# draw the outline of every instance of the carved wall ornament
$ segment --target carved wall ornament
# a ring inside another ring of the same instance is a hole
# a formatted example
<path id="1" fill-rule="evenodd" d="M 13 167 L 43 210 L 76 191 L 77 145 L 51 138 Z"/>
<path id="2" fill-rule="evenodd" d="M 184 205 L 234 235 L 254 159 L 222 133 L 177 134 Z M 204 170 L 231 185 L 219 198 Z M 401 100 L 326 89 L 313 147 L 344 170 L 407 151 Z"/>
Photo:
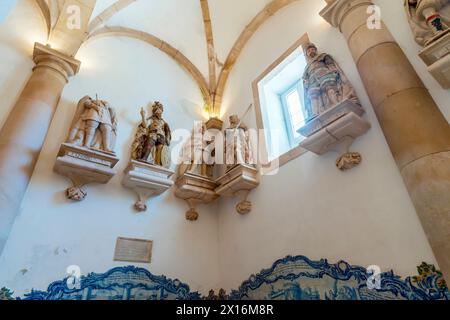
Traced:
<path id="1" fill-rule="evenodd" d="M 356 152 L 348 152 L 339 157 L 336 161 L 336 164 L 337 168 L 343 171 L 351 169 L 357 166 L 362 162 L 362 155 Z"/>
<path id="2" fill-rule="evenodd" d="M 143 107 L 140 112 L 141 120 L 137 128 L 131 151 L 131 161 L 125 171 L 125 175 L 122 181 L 123 186 L 132 189 L 136 194 L 138 199 L 133 208 L 140 213 L 148 210 L 147 202 L 149 198 L 157 196 L 168 190 L 174 183 L 171 178 L 174 172 L 169 169 L 171 164 L 170 157 L 171 130 L 168 124 L 162 117 L 164 109 L 160 102 L 155 102 L 152 106 L 152 116 L 148 118 Z"/>
<path id="3" fill-rule="evenodd" d="M 54 168 L 55 172 L 69 178 L 72 182 L 73 186 L 66 190 L 66 196 L 69 200 L 78 201 L 82 201 L 88 196 L 84 186 L 91 183 L 97 183 L 106 184 L 116 173 L 113 169 L 119 160 L 116 156 L 114 151 L 117 135 L 117 125 L 118 123 L 115 111 L 107 101 L 96 99 L 95 100 L 88 96 L 85 96 L 79 101 L 72 125 L 66 142 L 61 145 Z"/>
<path id="4" fill-rule="evenodd" d="M 339 153 L 336 165 L 340 170 L 348 170 L 360 164 L 363 157 L 358 153 L 351 152 L 350 148 L 356 138 L 366 133 L 372 126 L 361 117 L 365 112 L 350 82 L 343 71 L 333 57 L 325 53 L 319 53 L 316 46 L 310 43 L 305 47 L 308 63 L 303 76 L 305 93 L 304 97 L 304 112 L 306 116 L 307 122 L 298 132 L 306 138 L 299 144 L 303 148 L 319 155 L 332 151 Z"/>

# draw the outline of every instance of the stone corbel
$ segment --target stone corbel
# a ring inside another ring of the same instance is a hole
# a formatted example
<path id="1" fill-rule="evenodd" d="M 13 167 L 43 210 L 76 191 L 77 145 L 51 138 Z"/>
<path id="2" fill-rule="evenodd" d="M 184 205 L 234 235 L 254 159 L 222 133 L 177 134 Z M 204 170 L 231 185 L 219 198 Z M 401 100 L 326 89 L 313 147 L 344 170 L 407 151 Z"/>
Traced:
<path id="1" fill-rule="evenodd" d="M 184 173 L 183 175 L 179 176 L 175 183 L 176 187 L 175 190 L 175 197 L 185 200 L 189 207 L 189 209 L 186 213 L 186 219 L 190 221 L 196 221 L 199 217 L 197 210 L 197 205 L 201 203 L 206 204 L 210 203 L 217 199 L 219 196 L 215 191 L 217 183 L 204 176 L 190 173 Z"/>
<path id="2" fill-rule="evenodd" d="M 135 210 L 139 212 L 143 212 L 147 210 L 147 203 L 150 198 L 160 195 L 172 187 L 174 183 L 171 178 L 174 172 L 165 168 L 133 160 L 132 159 L 125 171 L 125 175 L 122 181 L 122 185 L 127 188 L 131 189 L 136 193 L 138 200 L 134 205 Z"/>
<path id="3" fill-rule="evenodd" d="M 61 146 L 54 168 L 55 172 L 70 179 L 73 185 L 66 190 L 66 197 L 70 200 L 77 201 L 81 201 L 85 199 L 87 195 L 85 188 L 86 184 L 96 183 L 107 184 L 116 173 L 113 167 L 118 163 L 119 159 L 113 155 L 64 143 Z"/>
<path id="4" fill-rule="evenodd" d="M 226 174 L 216 180 L 216 182 L 219 186 L 214 190 L 218 195 L 228 197 L 237 197 L 241 200 L 236 206 L 236 211 L 240 214 L 244 215 L 250 213 L 252 209 L 252 203 L 248 199 L 250 192 L 260 185 L 258 170 L 252 166 L 239 164 L 230 169 Z"/>
<path id="5" fill-rule="evenodd" d="M 360 164 L 362 160 L 362 156 L 356 152 L 351 152 L 350 148 L 356 138 L 366 133 L 372 127 L 369 123 L 361 117 L 365 112 L 362 107 L 349 100 L 346 100 L 322 114 L 299 130 L 299 133 L 307 138 L 299 144 L 301 147 L 318 155 L 322 155 L 330 151 L 338 152 L 339 156 L 336 161 L 337 168 L 343 171 L 348 170 Z"/>

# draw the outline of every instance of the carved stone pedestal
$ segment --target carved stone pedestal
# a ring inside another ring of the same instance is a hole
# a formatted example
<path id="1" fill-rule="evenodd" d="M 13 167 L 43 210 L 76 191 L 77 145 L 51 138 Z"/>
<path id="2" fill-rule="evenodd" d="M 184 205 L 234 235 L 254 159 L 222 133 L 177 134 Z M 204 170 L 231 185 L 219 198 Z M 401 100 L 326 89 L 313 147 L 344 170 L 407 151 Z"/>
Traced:
<path id="1" fill-rule="evenodd" d="M 450 29 L 442 35 L 436 40 L 432 42 L 421 51 L 419 55 L 426 64 L 428 66 L 428 70 L 444 89 L 450 89 Z"/>
<path id="2" fill-rule="evenodd" d="M 78 201 L 84 200 L 87 195 L 84 186 L 91 183 L 107 184 L 116 173 L 113 169 L 119 160 L 115 155 L 64 143 L 61 146 L 54 168 L 55 172 L 68 178 L 73 182 L 73 187 L 66 189 L 66 197 L 71 200 Z"/>
<path id="3" fill-rule="evenodd" d="M 215 191 L 217 183 L 211 180 L 206 177 L 194 174 L 189 173 L 185 173 L 176 180 L 175 185 L 176 185 L 175 196 L 186 201 L 190 208 L 186 213 L 186 219 L 190 221 L 195 221 L 198 219 L 199 215 L 196 209 L 196 207 L 199 203 L 203 203 L 207 204 L 217 199 L 219 196 Z"/>
<path id="4" fill-rule="evenodd" d="M 336 166 L 341 170 L 347 170 L 359 165 L 362 159 L 361 154 L 354 152 L 350 152 L 349 150 L 355 139 L 364 134 L 371 128 L 370 124 L 360 116 L 365 113 L 363 108 L 347 99 L 335 107 L 327 111 L 316 118 L 299 130 L 299 133 L 307 137 L 300 145 L 301 147 L 319 155 L 325 154 L 330 151 L 334 151 L 340 154 L 339 158 L 336 161 Z"/>
<path id="5" fill-rule="evenodd" d="M 166 191 L 175 183 L 170 179 L 174 172 L 165 168 L 133 160 L 132 159 L 125 171 L 125 175 L 122 181 L 123 186 L 132 189 L 137 195 L 139 200 L 135 203 L 134 207 L 137 211 L 142 212 L 147 210 L 147 201 L 152 197 L 158 196 Z"/>
<path id="6" fill-rule="evenodd" d="M 256 188 L 259 184 L 258 170 L 252 166 L 239 164 L 233 167 L 224 175 L 216 180 L 217 184 L 220 185 L 216 188 L 215 192 L 221 196 L 232 197 L 238 196 L 241 200 L 236 207 L 236 211 L 240 214 L 247 214 L 251 212 L 252 207 L 252 203 L 247 200 L 250 191 Z"/>

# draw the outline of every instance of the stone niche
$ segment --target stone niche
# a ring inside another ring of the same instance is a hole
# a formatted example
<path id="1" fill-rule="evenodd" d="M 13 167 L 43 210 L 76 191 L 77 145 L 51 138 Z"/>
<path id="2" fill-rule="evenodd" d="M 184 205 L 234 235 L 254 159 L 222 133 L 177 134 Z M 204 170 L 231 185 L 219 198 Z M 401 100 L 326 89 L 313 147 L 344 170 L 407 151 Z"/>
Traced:
<path id="1" fill-rule="evenodd" d="M 117 125 L 117 117 L 114 109 L 105 101 L 85 96 L 79 102 L 69 134 L 66 142 L 61 145 L 54 167 L 55 172 L 70 179 L 73 185 L 66 190 L 66 197 L 71 200 L 76 201 L 81 201 L 85 199 L 87 195 L 85 185 L 93 183 L 106 184 L 113 178 L 116 173 L 114 168 L 119 161 L 114 151 L 116 141 Z"/>
<path id="2" fill-rule="evenodd" d="M 349 150 L 355 139 L 364 134 L 372 127 L 369 123 L 361 117 L 365 112 L 363 108 L 359 105 L 350 100 L 345 100 L 334 107 L 333 107 L 309 122 L 299 130 L 300 134 L 307 138 L 300 143 L 301 147 L 318 155 L 324 154 L 330 151 L 335 151 L 340 155 L 336 161 L 336 166 L 341 170 L 347 170 L 359 165 L 362 160 L 361 154 Z"/>
<path id="3" fill-rule="evenodd" d="M 152 197 L 160 195 L 172 187 L 174 183 L 171 178 L 174 172 L 161 166 L 154 165 L 134 160 L 131 160 L 130 165 L 126 168 L 124 177 L 122 181 L 122 185 L 127 188 L 132 189 L 138 197 L 138 201 L 134 205 L 134 207 L 137 211 L 142 212 L 147 210 L 147 201 Z"/>

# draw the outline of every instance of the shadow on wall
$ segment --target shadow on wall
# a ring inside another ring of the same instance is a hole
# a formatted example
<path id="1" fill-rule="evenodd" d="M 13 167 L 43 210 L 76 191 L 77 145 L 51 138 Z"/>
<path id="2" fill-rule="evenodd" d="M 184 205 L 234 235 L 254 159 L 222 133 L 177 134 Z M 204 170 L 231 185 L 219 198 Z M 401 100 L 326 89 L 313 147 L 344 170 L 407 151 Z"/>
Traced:
<path id="1" fill-rule="evenodd" d="M 34 291 L 16 300 L 198 300 L 203 299 L 228 300 L 450 300 L 450 294 L 440 271 L 436 270 L 434 266 L 424 263 L 418 267 L 419 276 L 407 277 L 404 281 L 392 272 L 379 274 L 379 282 L 365 268 L 358 266 L 353 266 L 343 261 L 331 265 L 326 260 L 312 261 L 303 256 L 289 256 L 275 262 L 272 267 L 252 276 L 240 286 L 239 290 L 233 290 L 228 296 L 222 289 L 217 297 L 211 289 L 209 297 L 203 297 L 197 292 L 191 292 L 189 286 L 176 279 L 172 280 L 162 276 L 155 276 L 145 269 L 132 266 L 115 268 L 103 274 L 92 273 L 77 280 L 69 277 L 63 280 L 52 283 L 46 291 Z M 13 299 L 13 292 L 4 287 L 0 292 L 0 300 L 8 300 Z"/>

